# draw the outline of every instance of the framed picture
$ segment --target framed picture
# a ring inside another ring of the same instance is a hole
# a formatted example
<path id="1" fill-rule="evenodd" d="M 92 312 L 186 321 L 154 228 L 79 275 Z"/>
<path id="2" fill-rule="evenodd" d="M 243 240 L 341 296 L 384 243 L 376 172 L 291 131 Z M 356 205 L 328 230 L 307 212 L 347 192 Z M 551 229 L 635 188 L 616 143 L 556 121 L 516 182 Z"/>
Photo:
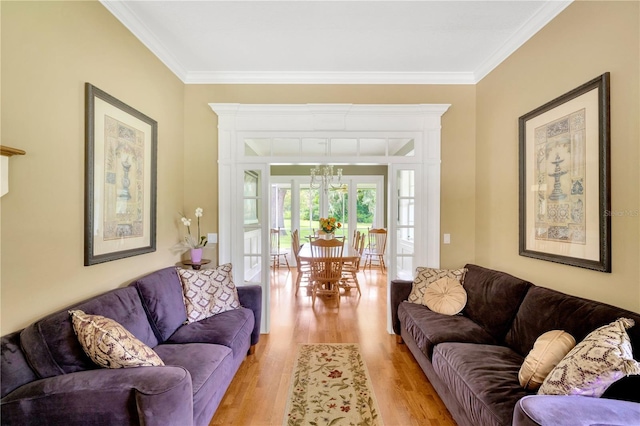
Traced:
<path id="1" fill-rule="evenodd" d="M 244 178 L 244 224 L 255 224 L 259 223 L 258 214 L 258 174 L 253 171 L 245 171 Z"/>
<path id="2" fill-rule="evenodd" d="M 594 79 L 519 118 L 519 167 L 520 255 L 605 272 L 611 272 L 610 167 L 610 115 L 609 72 Z"/>
<path id="3" fill-rule="evenodd" d="M 156 184 L 157 162 L 157 122 L 94 86 L 86 82 L 85 87 L 85 241 L 84 262 L 86 266 L 156 251 Z"/>

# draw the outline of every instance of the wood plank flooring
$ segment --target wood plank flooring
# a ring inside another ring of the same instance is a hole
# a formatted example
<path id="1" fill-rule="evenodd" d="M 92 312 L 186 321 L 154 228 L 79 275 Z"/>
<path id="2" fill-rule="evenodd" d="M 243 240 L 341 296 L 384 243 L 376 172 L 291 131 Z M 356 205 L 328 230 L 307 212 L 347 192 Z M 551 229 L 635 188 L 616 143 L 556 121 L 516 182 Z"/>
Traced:
<path id="1" fill-rule="evenodd" d="M 297 347 L 300 343 L 358 343 L 369 372 L 383 422 L 387 426 L 455 426 L 455 422 L 405 345 L 396 344 L 395 336 L 387 333 L 386 313 L 387 307 L 386 276 L 376 269 L 358 273 L 362 296 L 354 289 L 342 295 L 340 307 L 330 297 L 319 297 L 313 309 L 311 305 L 311 298 L 302 287 L 298 296 L 294 295 L 295 270 L 288 271 L 285 266 L 271 272 L 271 334 L 261 336 L 255 354 L 247 357 L 234 378 L 210 424 L 215 425 L 236 425 L 261 426 L 282 424 Z"/>

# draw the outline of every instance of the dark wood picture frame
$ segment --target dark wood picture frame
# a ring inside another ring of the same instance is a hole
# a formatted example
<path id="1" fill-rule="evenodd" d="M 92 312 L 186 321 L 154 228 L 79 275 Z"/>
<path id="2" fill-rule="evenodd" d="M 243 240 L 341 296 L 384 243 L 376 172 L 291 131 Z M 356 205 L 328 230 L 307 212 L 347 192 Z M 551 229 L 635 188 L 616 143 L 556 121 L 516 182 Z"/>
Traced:
<path id="1" fill-rule="evenodd" d="M 157 154 L 157 122 L 140 112 L 89 83 L 85 83 L 85 194 L 84 265 L 88 266 L 156 251 Z"/>
<path id="2" fill-rule="evenodd" d="M 519 255 L 604 272 L 611 272 L 610 115 L 610 76 L 607 72 L 524 115 L 519 118 Z"/>

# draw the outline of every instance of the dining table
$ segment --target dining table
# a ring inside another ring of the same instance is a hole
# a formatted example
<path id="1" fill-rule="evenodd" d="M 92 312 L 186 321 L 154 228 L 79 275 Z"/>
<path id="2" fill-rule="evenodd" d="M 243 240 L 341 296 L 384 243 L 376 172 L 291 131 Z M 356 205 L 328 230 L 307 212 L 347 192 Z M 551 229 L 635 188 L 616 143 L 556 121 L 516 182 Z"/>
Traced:
<path id="1" fill-rule="evenodd" d="M 311 243 L 307 242 L 302 245 L 298 256 L 300 261 L 312 263 L 313 259 L 322 261 L 324 259 L 312 256 Z M 357 249 L 348 244 L 345 244 L 343 250 L 341 258 L 344 262 L 356 262 L 360 256 L 360 254 Z M 347 290 L 351 288 L 344 279 L 341 279 L 332 284 L 334 284 Z M 330 284 L 330 285 L 324 289 L 328 291 L 334 286 Z M 326 258 L 329 262 L 333 258 Z"/>
<path id="2" fill-rule="evenodd" d="M 342 256 L 343 262 L 352 262 L 357 260 L 360 255 L 357 249 L 348 244 L 345 243 L 343 250 Z M 304 261 L 310 262 L 313 258 L 311 250 L 311 244 L 308 242 L 303 244 L 298 255 L 301 260 Z"/>

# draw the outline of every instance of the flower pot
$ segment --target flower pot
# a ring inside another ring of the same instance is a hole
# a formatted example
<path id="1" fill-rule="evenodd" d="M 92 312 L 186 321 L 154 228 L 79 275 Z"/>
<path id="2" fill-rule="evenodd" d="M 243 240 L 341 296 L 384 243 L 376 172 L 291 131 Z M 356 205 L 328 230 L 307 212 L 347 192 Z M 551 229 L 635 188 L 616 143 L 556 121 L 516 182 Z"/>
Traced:
<path id="1" fill-rule="evenodd" d="M 203 249 L 201 248 L 195 248 L 197 249 L 192 249 L 190 250 L 191 262 L 194 263 L 200 263 L 202 259 L 202 255 Z"/>

